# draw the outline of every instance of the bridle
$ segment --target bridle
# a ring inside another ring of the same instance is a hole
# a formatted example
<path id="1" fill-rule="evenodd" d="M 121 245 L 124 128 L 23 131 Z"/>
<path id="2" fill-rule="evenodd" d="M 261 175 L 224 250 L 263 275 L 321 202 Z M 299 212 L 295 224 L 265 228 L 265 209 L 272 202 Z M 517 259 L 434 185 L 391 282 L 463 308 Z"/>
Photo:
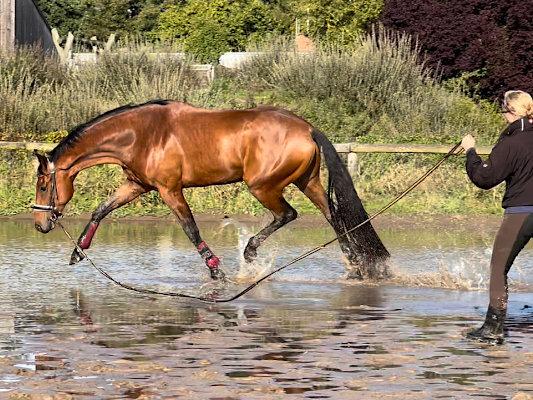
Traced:
<path id="1" fill-rule="evenodd" d="M 50 200 L 48 205 L 35 204 L 31 207 L 35 210 L 33 211 L 44 212 L 51 212 L 50 220 L 55 223 L 59 217 L 63 215 L 58 211 L 55 203 L 58 198 L 56 179 L 56 172 L 54 163 L 48 159 L 49 166 L 50 172 L 47 174 L 39 174 L 44 176 L 48 175 L 52 176 L 51 177 Z"/>

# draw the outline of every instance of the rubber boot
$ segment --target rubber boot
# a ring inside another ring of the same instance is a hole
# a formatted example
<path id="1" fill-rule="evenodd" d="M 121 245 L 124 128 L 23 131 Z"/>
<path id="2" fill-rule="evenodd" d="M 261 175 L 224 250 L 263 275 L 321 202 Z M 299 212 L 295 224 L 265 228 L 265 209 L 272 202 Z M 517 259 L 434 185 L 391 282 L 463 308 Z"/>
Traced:
<path id="1" fill-rule="evenodd" d="M 504 340 L 504 324 L 506 317 L 506 309 L 496 309 L 489 305 L 484 324 L 479 328 L 472 328 L 466 332 L 466 336 L 470 339 L 476 340 L 492 344 L 502 344 Z"/>

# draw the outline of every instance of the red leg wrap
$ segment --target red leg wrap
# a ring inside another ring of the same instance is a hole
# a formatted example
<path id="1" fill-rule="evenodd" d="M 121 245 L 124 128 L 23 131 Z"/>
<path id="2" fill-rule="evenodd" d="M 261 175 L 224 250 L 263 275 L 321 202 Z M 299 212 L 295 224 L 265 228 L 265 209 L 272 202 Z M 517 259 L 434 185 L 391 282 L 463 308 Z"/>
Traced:
<path id="1" fill-rule="evenodd" d="M 81 239 L 79 245 L 82 249 L 88 249 L 90 245 L 96 231 L 99 225 L 99 224 L 95 222 L 90 224 L 88 229 L 84 236 Z"/>
<path id="2" fill-rule="evenodd" d="M 217 256 L 213 255 L 212 257 L 206 260 L 206 264 L 210 269 L 214 269 L 218 268 L 220 264 L 220 260 Z"/>
<path id="3" fill-rule="evenodd" d="M 205 242 L 202 242 L 197 248 L 200 254 L 205 261 L 206 265 L 211 269 L 215 269 L 219 267 L 220 263 L 220 259 L 211 252 L 211 251 Z"/>

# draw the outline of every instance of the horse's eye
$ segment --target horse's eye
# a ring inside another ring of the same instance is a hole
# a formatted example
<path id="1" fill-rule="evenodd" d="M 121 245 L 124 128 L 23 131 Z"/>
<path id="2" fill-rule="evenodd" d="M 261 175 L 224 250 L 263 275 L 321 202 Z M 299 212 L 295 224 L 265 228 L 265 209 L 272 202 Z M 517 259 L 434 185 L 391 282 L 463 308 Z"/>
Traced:
<path id="1" fill-rule="evenodd" d="M 43 186 L 39 188 L 41 189 L 40 190 L 44 192 L 45 190 L 46 192 L 47 188 Z"/>

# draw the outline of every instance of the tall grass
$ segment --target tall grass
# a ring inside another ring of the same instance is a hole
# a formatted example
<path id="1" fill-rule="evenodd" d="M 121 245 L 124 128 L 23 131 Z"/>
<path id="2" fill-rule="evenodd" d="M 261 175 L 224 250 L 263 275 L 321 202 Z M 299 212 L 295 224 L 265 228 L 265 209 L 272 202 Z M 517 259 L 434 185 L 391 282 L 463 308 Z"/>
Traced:
<path id="1" fill-rule="evenodd" d="M 14 54 L 0 54 L 0 91 L 3 95 L 4 100 L 0 105 L 0 137 L 4 139 L 23 138 L 27 140 L 42 140 L 51 132 L 68 130 L 108 110 L 125 104 L 138 103 L 160 98 L 167 99 L 185 100 L 199 88 L 198 79 L 188 70 L 189 60 L 170 58 L 157 59 L 144 52 L 137 53 L 123 52 L 102 55 L 96 64 L 70 69 L 58 65 L 57 61 L 33 48 L 21 48 Z"/>
<path id="2" fill-rule="evenodd" d="M 466 132 L 473 132 L 481 145 L 493 143 L 504 123 L 494 104 L 469 98 L 458 89 L 450 89 L 439 81 L 437 72 L 427 69 L 421 61 L 421 55 L 410 37 L 379 30 L 349 46 L 319 45 L 315 53 L 297 53 L 288 39 L 277 39 L 257 50 L 262 52 L 237 73 L 218 68 L 216 79 L 211 84 L 200 83 L 187 67 L 192 60 L 154 57 L 150 48 L 137 43 L 114 53 L 101 56 L 96 64 L 70 69 L 59 66 L 56 61 L 33 49 L 21 49 L 15 54 L 0 54 L 0 88 L 4 101 L 0 102 L 0 139 L 18 139 L 57 142 L 70 129 L 112 108 L 131 103 L 140 103 L 158 98 L 180 100 L 212 108 L 240 108 L 262 104 L 278 105 L 290 109 L 326 133 L 335 142 L 351 141 L 385 143 L 456 143 Z M 499 213 L 499 191 L 486 192 L 474 188 L 465 175 L 462 159 L 455 159 L 444 165 L 423 185 L 390 211 L 401 213 Z M 359 171 L 354 177 L 356 186 L 369 212 L 379 209 L 436 162 L 439 156 L 427 155 L 367 154 L 359 156 Z M 0 157 L 3 161 L 0 171 L 0 215 L 27 211 L 33 195 L 34 168 L 29 155 L 19 152 L 1 151 Z M 242 184 L 187 190 L 186 195 L 194 212 L 259 213 L 264 210 Z M 77 178 L 75 196 L 70 205 L 70 213 L 91 211 L 118 186 L 123 178 L 119 168 L 104 166 L 85 171 Z M 142 197 L 114 215 L 170 213 L 156 193 Z M 299 211 L 317 212 L 308 200 L 292 187 L 287 189 L 287 197 Z"/>
<path id="3" fill-rule="evenodd" d="M 282 38 L 275 43 L 274 47 L 259 49 L 261 55 L 249 62 L 243 75 L 253 79 L 258 79 L 271 88 L 290 91 L 297 97 L 313 97 L 319 99 L 325 99 L 335 96 L 341 96 L 354 102 L 358 108 L 366 108 L 373 105 L 394 105 L 396 97 L 404 96 L 408 99 L 416 96 L 418 88 L 432 82 L 429 78 L 429 71 L 419 64 L 419 51 L 412 50 L 410 37 L 381 31 L 365 37 L 357 45 L 349 47 L 330 44 L 319 45 L 315 53 L 300 53 L 295 51 L 292 42 Z"/>
<path id="4" fill-rule="evenodd" d="M 400 141 L 435 142 L 453 142 L 469 131 L 473 131 L 485 142 L 491 142 L 502 127 L 498 113 L 492 110 L 493 105 L 486 102 L 477 103 L 463 94 L 459 89 L 450 91 L 440 84 L 437 72 L 425 67 L 417 46 L 409 36 L 390 32 L 382 29 L 365 37 L 350 47 L 329 45 L 319 46 L 315 53 L 297 53 L 290 41 L 282 39 L 267 47 L 256 49 L 262 54 L 247 63 L 240 77 L 248 86 L 276 93 L 275 99 L 290 106 L 296 111 L 318 125 L 324 125 L 339 129 L 334 138 L 339 141 L 355 140 L 396 142 Z M 325 118 L 345 119 L 337 124 L 322 120 Z M 333 109 L 332 113 L 319 112 L 319 108 L 325 110 Z"/>

